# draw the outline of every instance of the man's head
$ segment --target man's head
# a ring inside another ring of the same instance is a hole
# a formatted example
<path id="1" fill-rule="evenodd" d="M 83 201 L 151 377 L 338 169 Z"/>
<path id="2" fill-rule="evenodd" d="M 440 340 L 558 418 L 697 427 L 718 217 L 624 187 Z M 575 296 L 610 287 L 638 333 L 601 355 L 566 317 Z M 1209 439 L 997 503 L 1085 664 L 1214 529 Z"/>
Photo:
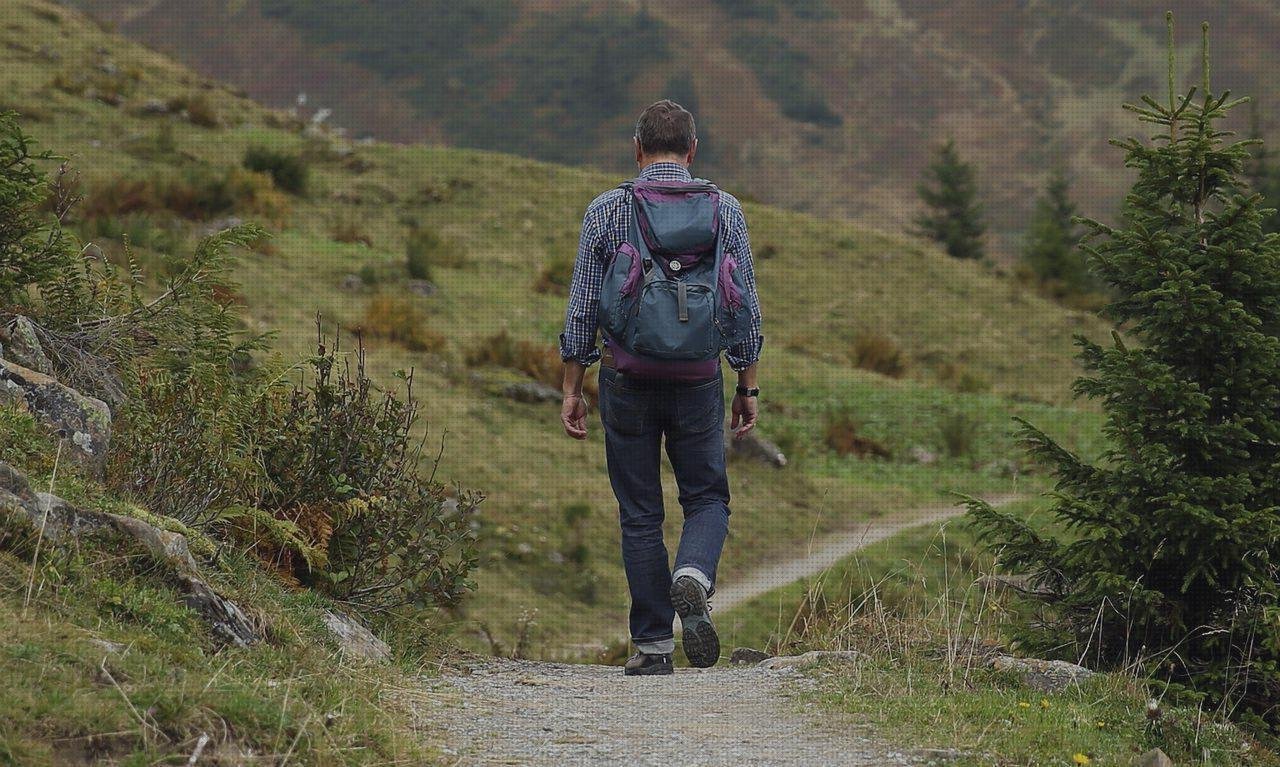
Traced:
<path id="1" fill-rule="evenodd" d="M 664 99 L 647 107 L 641 114 L 637 122 L 634 138 L 637 165 L 642 168 L 655 162 L 664 161 L 676 162 L 686 166 L 691 165 L 697 146 L 696 130 L 693 115 L 672 100 Z"/>

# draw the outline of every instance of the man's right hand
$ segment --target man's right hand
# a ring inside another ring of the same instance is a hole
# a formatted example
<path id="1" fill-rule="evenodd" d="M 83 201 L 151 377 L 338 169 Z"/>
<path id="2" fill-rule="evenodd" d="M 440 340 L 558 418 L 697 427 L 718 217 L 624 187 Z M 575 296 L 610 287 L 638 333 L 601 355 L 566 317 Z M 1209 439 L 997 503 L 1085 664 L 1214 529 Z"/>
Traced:
<path id="1" fill-rule="evenodd" d="M 578 440 L 585 440 L 587 436 L 586 420 L 588 409 L 585 397 L 581 394 L 566 394 L 563 399 L 561 417 L 564 429 L 567 435 Z"/>

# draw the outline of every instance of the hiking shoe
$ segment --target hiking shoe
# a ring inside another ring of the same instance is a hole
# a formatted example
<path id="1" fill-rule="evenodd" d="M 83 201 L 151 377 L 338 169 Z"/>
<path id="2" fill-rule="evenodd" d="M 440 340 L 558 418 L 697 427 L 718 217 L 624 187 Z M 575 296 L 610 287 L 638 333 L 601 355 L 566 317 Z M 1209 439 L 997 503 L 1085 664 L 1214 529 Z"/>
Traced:
<path id="1" fill-rule="evenodd" d="M 710 618 L 710 611 L 707 601 L 707 593 L 701 584 L 691 577 L 682 576 L 673 583 L 670 593 L 672 604 L 682 622 L 684 651 L 691 665 L 698 668 L 707 668 L 716 664 L 720 655 L 719 638 Z"/>
<path id="2" fill-rule="evenodd" d="M 670 675 L 674 673 L 672 658 L 671 654 L 648 654 L 641 652 L 637 652 L 627 661 L 624 667 L 624 675 L 629 676 Z"/>

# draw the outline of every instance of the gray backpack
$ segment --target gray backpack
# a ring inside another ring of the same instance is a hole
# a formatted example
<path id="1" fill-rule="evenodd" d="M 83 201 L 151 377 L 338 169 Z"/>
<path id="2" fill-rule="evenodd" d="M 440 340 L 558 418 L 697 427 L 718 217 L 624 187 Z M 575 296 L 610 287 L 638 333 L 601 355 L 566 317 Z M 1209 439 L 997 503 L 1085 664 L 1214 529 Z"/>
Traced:
<path id="1" fill-rule="evenodd" d="M 691 369 L 705 370 L 708 362 L 717 360 L 720 352 L 740 342 L 750 329 L 745 286 L 737 261 L 725 253 L 726 234 L 720 220 L 720 191 L 711 183 L 699 180 L 691 182 L 637 180 L 621 185 L 630 192 L 633 213 L 628 237 L 606 266 L 599 303 L 599 323 L 624 372 L 626 364 L 658 370 L 677 377 Z"/>

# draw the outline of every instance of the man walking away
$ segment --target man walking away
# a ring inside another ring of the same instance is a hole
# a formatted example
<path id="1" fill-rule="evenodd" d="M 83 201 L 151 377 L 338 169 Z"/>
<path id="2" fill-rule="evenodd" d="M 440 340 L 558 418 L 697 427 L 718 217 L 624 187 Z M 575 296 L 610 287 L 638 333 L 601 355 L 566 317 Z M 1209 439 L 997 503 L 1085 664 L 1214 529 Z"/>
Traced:
<path id="1" fill-rule="evenodd" d="M 688 170 L 697 148 L 693 115 L 675 103 L 664 99 L 643 110 L 633 137 L 639 177 L 597 197 L 586 210 L 560 345 L 564 363 L 562 423 L 570 438 L 587 439 L 587 404 L 581 391 L 586 368 L 600 359 L 600 404 L 610 481 L 619 505 L 623 560 L 631 597 L 630 634 L 637 651 L 625 665 L 626 675 L 673 674 L 673 614 L 682 618 L 684 651 L 691 665 L 704 668 L 716 664 L 721 649 L 706 603 L 715 586 L 716 570 L 728 528 L 729 495 L 723 434 L 724 399 L 720 352 L 738 374 L 730 424 L 738 438 L 750 431 L 758 420 L 757 362 L 762 348 L 761 318 L 746 223 L 739 201 L 708 182 L 693 179 Z M 673 572 L 663 537 L 664 508 L 660 474 L 662 438 L 677 482 L 684 521 Z M 597 332 L 603 335 L 604 353 L 597 348 Z"/>

